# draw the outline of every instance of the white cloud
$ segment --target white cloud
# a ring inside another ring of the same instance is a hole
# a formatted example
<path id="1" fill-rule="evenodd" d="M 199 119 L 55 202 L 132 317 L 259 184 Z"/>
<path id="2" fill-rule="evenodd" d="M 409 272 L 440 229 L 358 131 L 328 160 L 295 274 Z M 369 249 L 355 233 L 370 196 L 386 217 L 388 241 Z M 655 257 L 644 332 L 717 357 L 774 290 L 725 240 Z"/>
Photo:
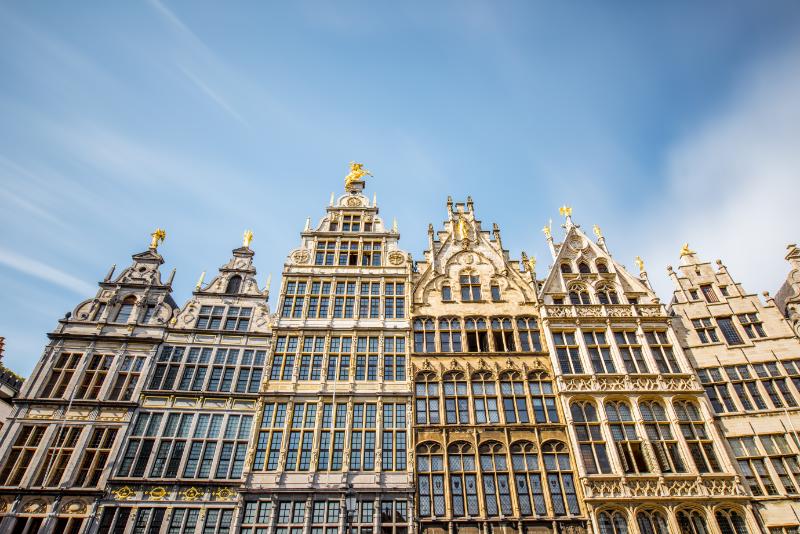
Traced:
<path id="1" fill-rule="evenodd" d="M 37 278 L 51 283 L 71 291 L 84 297 L 88 297 L 96 293 L 96 288 L 82 280 L 40 261 L 21 255 L 6 249 L 0 248 L 0 265 L 4 265 L 18 271 L 23 274 Z"/>
<path id="2" fill-rule="evenodd" d="M 707 261 L 722 259 L 735 279 L 742 282 L 750 293 L 778 289 L 788 271 L 788 266 L 782 259 L 786 244 L 799 240 L 800 210 L 797 202 L 800 183 L 800 80 L 800 42 L 795 42 L 783 54 L 748 71 L 729 102 L 722 106 L 721 111 L 696 130 L 683 137 L 669 153 L 666 171 L 668 191 L 652 203 L 655 208 L 646 215 L 641 227 L 644 233 L 635 241 L 649 244 L 648 258 L 652 277 L 659 293 L 666 297 L 674 288 L 663 274 L 664 265 L 677 263 L 680 243 L 686 241 Z"/>

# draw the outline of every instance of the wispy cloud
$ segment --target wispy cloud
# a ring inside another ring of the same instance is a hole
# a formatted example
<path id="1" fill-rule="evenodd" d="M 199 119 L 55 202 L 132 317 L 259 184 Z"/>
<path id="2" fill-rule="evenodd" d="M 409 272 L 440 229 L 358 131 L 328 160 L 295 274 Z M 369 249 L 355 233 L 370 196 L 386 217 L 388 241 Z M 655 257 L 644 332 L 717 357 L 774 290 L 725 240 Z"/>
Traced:
<path id="1" fill-rule="evenodd" d="M 210 98 L 232 117 L 245 126 L 249 126 L 247 122 L 238 111 L 236 111 L 230 103 L 220 94 L 199 77 L 189 70 L 189 69 L 178 64 L 178 67 L 184 75 L 192 81 L 204 94 Z"/>
<path id="2" fill-rule="evenodd" d="M 45 263 L 2 248 L 0 248 L 0 265 L 4 265 L 21 273 L 50 283 L 71 291 L 81 296 L 88 297 L 96 292 L 96 288 L 82 280 Z"/>

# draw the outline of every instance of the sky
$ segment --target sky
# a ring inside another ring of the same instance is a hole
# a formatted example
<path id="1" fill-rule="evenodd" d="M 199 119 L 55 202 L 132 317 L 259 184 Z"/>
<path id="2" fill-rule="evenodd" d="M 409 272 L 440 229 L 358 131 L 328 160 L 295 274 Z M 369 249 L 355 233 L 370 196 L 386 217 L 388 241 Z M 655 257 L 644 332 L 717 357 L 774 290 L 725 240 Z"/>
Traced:
<path id="1" fill-rule="evenodd" d="M 58 318 L 92 295 L 111 265 L 128 266 L 131 254 L 145 250 L 155 227 L 166 228 L 163 275 L 175 268 L 174 298 L 183 305 L 202 270 L 212 275 L 241 243 L 242 231 L 252 228 L 259 280 L 273 274 L 271 308 L 275 309 L 281 269 L 308 217 L 322 218 L 331 192 L 341 193 L 349 161 L 360 161 L 374 174 L 365 193 L 376 193 L 384 220 L 398 219 L 402 247 L 419 260 L 426 246 L 428 222 L 440 228 L 448 195 L 460 201 L 471 195 L 485 228 L 496 222 L 512 257 L 535 255 L 542 278 L 551 261 L 541 229 L 550 218 L 559 227 L 558 207 L 566 203 L 586 232 L 598 223 L 616 260 L 634 270 L 633 257 L 641 255 L 656 291 L 666 303 L 673 289 L 665 271 L 685 241 L 705 260 L 720 259 L 749 292 L 777 291 L 790 268 L 783 259 L 786 245 L 800 240 L 800 5 L 796 1 L 552 2 L 475 1 L 407 2 L 227 2 L 160 0 L 121 2 L 0 2 L 0 336 L 6 336 L 5 365 L 25 376 L 33 369 Z"/>

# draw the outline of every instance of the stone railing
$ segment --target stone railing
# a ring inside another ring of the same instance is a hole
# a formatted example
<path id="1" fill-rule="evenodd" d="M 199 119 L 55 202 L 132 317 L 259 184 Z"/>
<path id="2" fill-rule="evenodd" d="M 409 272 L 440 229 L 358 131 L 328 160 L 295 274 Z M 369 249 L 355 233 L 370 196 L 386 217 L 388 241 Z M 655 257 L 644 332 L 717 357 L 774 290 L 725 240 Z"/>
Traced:
<path id="1" fill-rule="evenodd" d="M 582 305 L 578 306 L 568 305 L 546 305 L 544 316 L 554 318 L 611 317 L 662 317 L 666 318 L 668 316 L 660 304 L 645 304 L 635 305 L 619 304 L 617 305 Z"/>
<path id="2" fill-rule="evenodd" d="M 709 498 L 747 496 L 746 491 L 734 477 L 716 478 L 697 477 L 693 478 L 667 479 L 660 477 L 650 477 L 646 478 L 610 479 L 598 479 L 586 478 L 582 479 L 584 491 L 587 499 L 634 498 L 665 498 Z"/>
<path id="3" fill-rule="evenodd" d="M 674 376 L 652 375 L 580 375 L 576 376 L 564 375 L 558 377 L 558 387 L 561 392 L 627 392 L 640 391 L 644 392 L 657 391 L 699 391 L 700 387 L 693 375 L 687 375 Z"/>

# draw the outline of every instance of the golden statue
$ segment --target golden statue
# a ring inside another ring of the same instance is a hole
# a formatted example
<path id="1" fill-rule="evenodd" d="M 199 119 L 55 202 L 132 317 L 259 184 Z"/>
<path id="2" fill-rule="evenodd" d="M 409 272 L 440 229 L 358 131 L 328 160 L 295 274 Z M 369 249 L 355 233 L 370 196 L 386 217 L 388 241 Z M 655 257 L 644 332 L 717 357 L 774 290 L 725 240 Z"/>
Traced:
<path id="1" fill-rule="evenodd" d="M 596 236 L 598 239 L 602 239 L 603 237 L 600 227 L 596 224 L 593 227 L 593 231 Z"/>
<path id="2" fill-rule="evenodd" d="M 560 209 L 559 207 L 559 212 L 562 216 L 566 217 L 570 217 L 572 213 L 572 208 L 566 205 L 563 205 Z"/>
<path id="3" fill-rule="evenodd" d="M 536 263 L 536 259 L 533 255 L 528 261 L 528 266 L 531 273 L 535 272 Z"/>
<path id="4" fill-rule="evenodd" d="M 345 189 L 350 191 L 353 183 L 361 180 L 365 176 L 373 176 L 369 171 L 363 168 L 363 164 L 354 162 L 350 162 L 350 170 L 349 174 L 345 178 Z"/>
<path id="5" fill-rule="evenodd" d="M 466 225 L 465 221 L 463 217 L 459 217 L 457 225 L 458 238 L 461 240 L 465 239 L 466 235 Z"/>
<path id="6" fill-rule="evenodd" d="M 248 229 L 244 232 L 243 237 L 243 247 L 249 248 L 252 241 L 254 235 L 252 231 Z"/>
<path id="7" fill-rule="evenodd" d="M 159 243 L 163 242 L 166 236 L 165 230 L 158 228 L 151 234 L 150 249 L 157 250 Z"/>
<path id="8" fill-rule="evenodd" d="M 688 243 L 684 243 L 680 251 L 680 257 L 684 257 L 685 256 L 695 254 L 695 251 L 690 250 L 689 245 Z"/>
<path id="9" fill-rule="evenodd" d="M 639 269 L 640 273 L 644 272 L 644 262 L 640 256 L 636 256 L 635 261 L 635 262 Z"/>
<path id="10" fill-rule="evenodd" d="M 551 228 L 552 226 L 552 220 L 550 220 L 547 225 L 542 228 L 542 230 L 548 240 L 552 238 Z"/>

